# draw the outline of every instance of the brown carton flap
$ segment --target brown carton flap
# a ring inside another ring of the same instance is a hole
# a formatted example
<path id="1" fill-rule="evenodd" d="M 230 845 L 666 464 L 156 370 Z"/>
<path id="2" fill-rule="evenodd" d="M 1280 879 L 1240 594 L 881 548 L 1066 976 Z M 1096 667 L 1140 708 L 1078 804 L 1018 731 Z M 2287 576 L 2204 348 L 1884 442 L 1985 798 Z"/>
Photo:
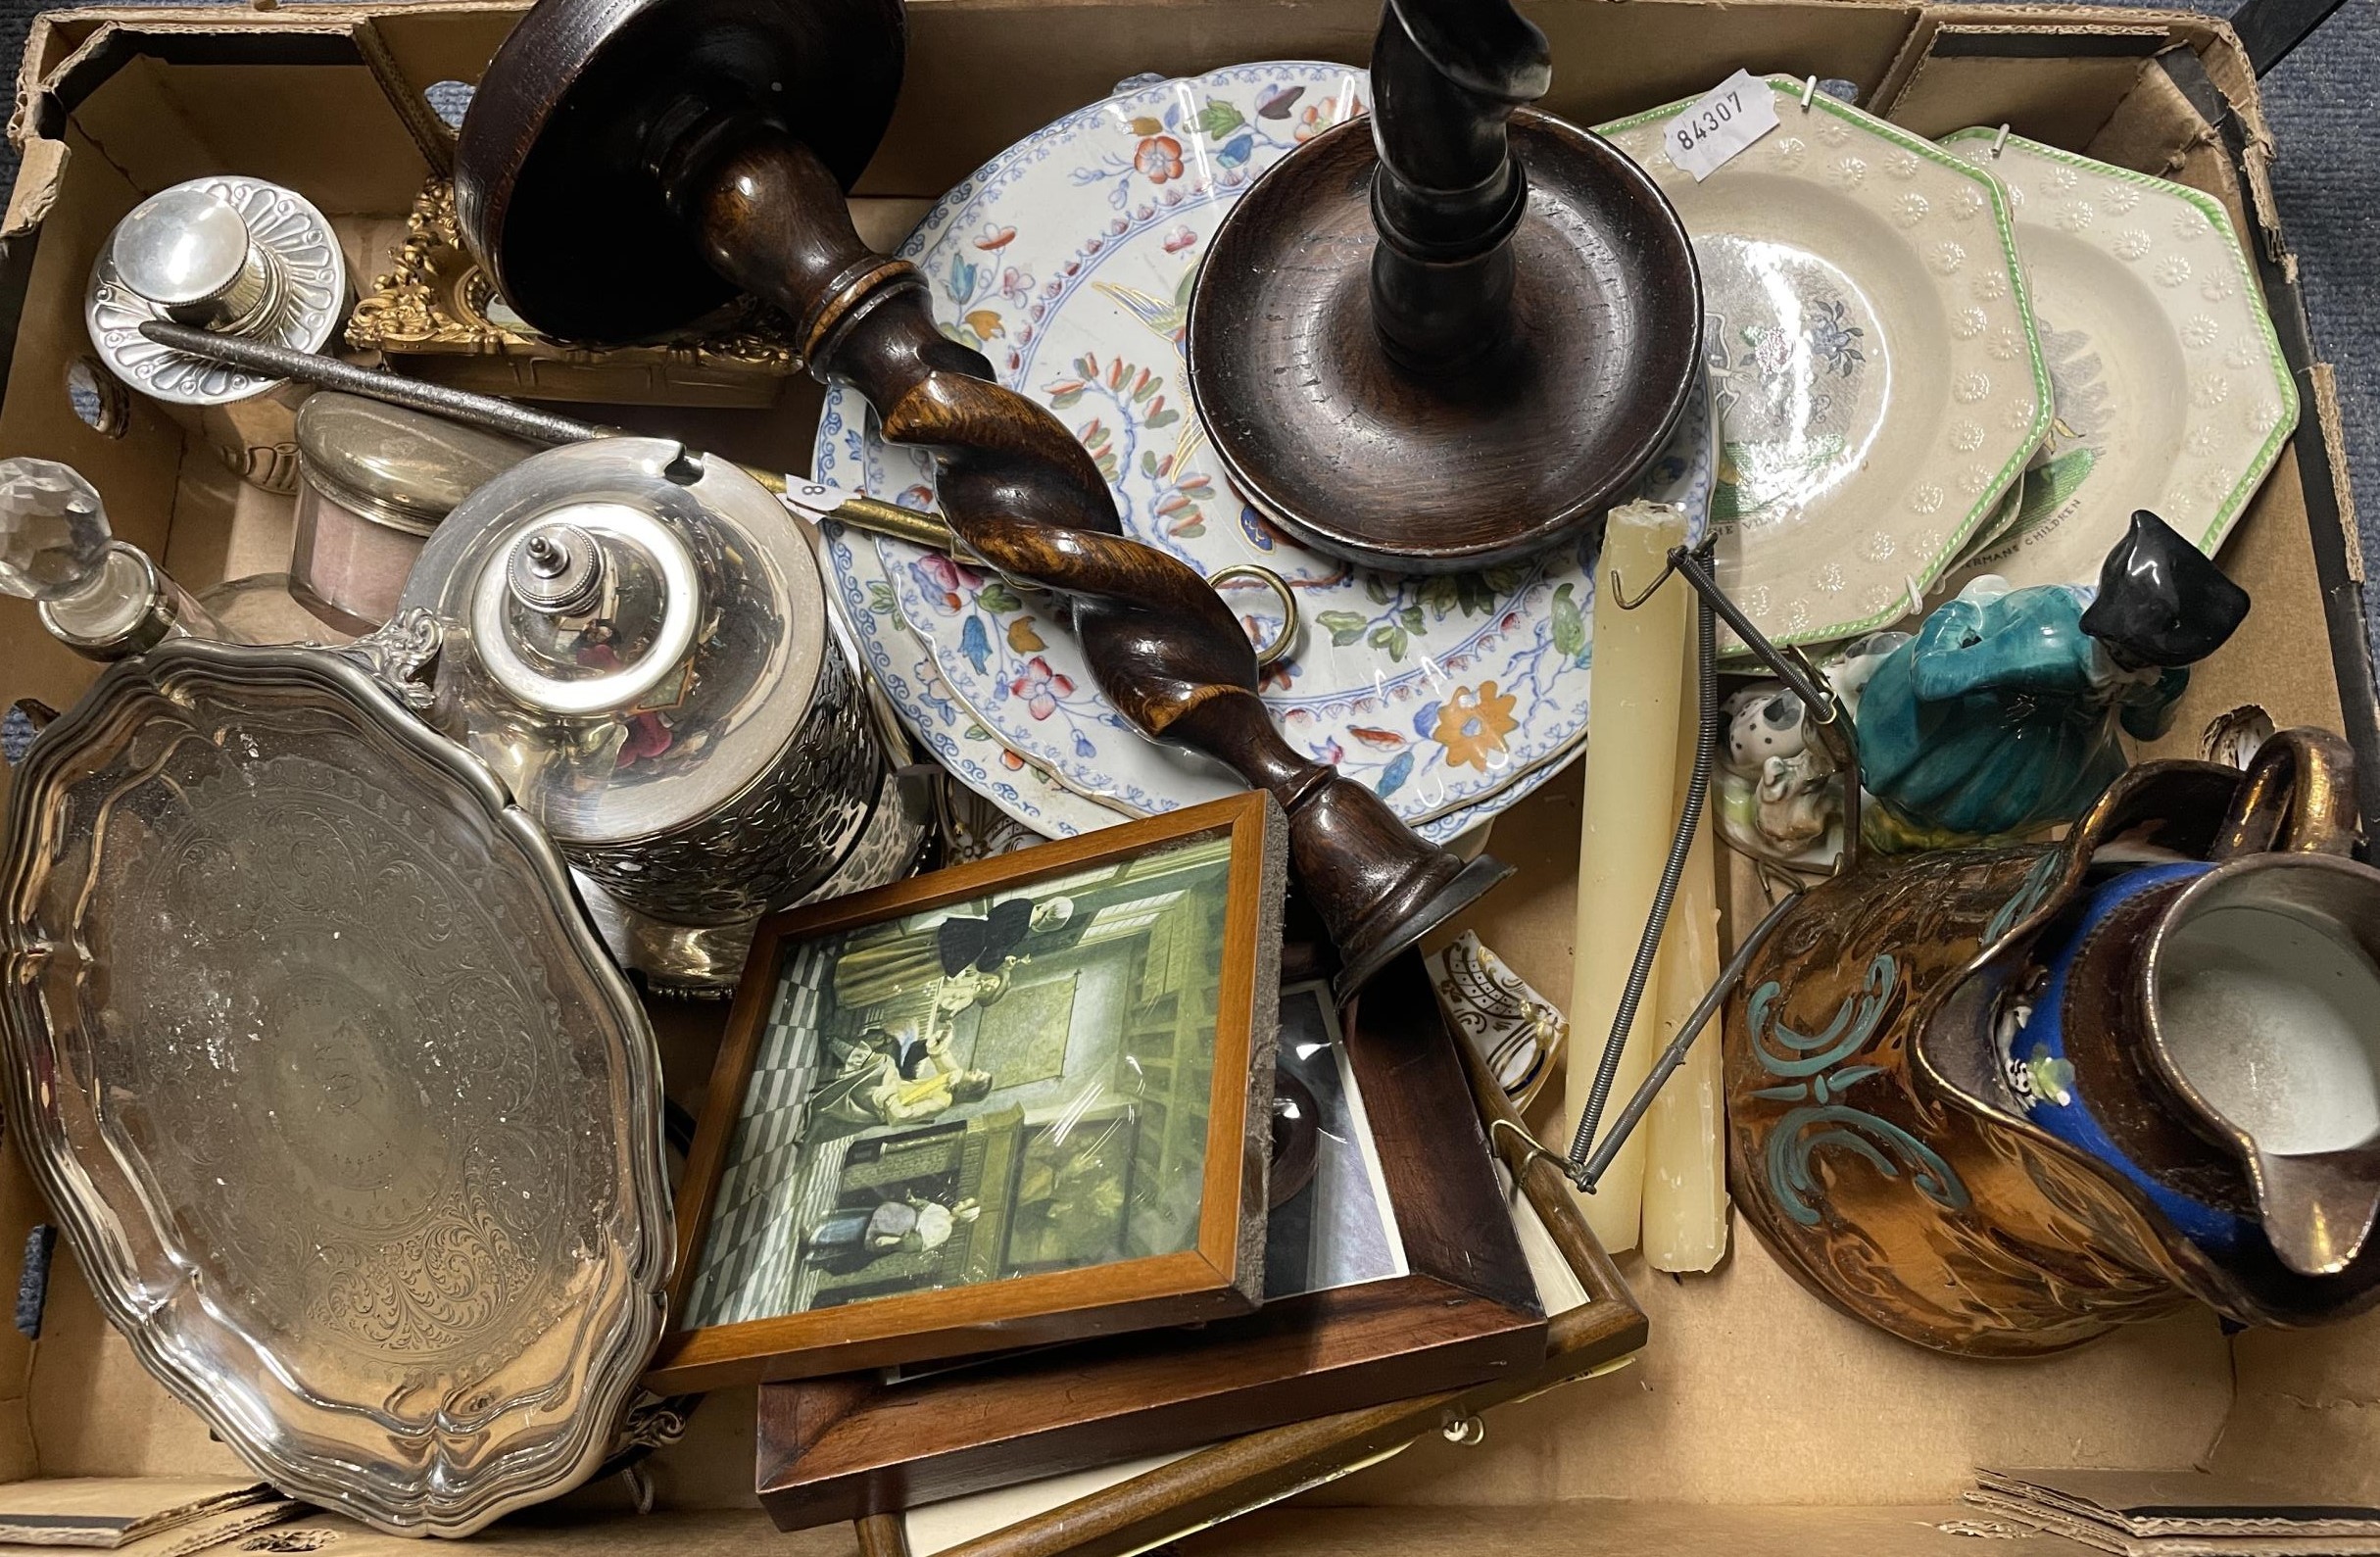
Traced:
<path id="1" fill-rule="evenodd" d="M 2323 1536 L 2350 1538 L 2365 1549 L 2380 1548 L 2380 1508 L 2308 1500 L 2305 1487 L 2203 1471 L 2125 1471 L 2071 1469 L 1977 1470 L 1980 1491 L 2088 1521 L 2123 1534 L 2140 1537 L 2179 1535 Z"/>
<path id="2" fill-rule="evenodd" d="M 23 1481 L 0 1485 L 0 1543 L 49 1547 L 117 1548 L 228 1510 L 243 1509 L 273 1499 L 271 1488 L 250 1477 L 224 1478 L 53 1478 Z"/>
<path id="3" fill-rule="evenodd" d="M 1685 1553 L 1988 1551 L 1936 1528 L 1951 1510 L 1684 1507 L 1683 1503 L 1947 1500 L 1977 1461 L 2161 1465 L 2256 1459 L 2266 1473 L 2352 1483 L 2380 1472 L 2380 1319 L 2313 1335 L 2249 1334 L 2228 1347 L 2206 1314 L 2186 1315 L 2045 1364 L 1996 1366 L 1950 1362 L 1874 1336 L 1822 1307 L 1744 1241 L 1717 1277 L 1671 1283 L 1628 1268 L 1654 1317 L 1652 1347 L 1638 1368 L 1497 1413 L 1476 1450 L 1432 1442 L 1338 1490 L 1345 1497 L 1506 1504 L 1497 1510 L 1296 1513 L 1207 1537 L 1214 1549 L 1347 1551 L 1383 1548 Z M 914 0 L 910 87 L 871 181 L 889 193 L 932 198 L 1005 143 L 1141 69 L 1183 70 L 1270 54 L 1363 58 L 1378 15 L 1371 1 Z M 434 3 L 261 13 L 128 10 L 52 19 L 36 30 L 36 79 L 111 26 L 162 38 L 336 31 L 349 56 L 326 66 L 175 64 L 143 47 L 151 81 L 236 165 L 362 141 L 329 174 L 353 180 L 358 158 L 380 163 L 389 199 L 342 215 L 400 216 L 429 164 L 382 73 L 413 94 L 436 79 L 471 79 L 520 6 Z M 0 426 L 0 448 L 75 461 L 98 480 L 131 538 L 158 545 L 199 584 L 268 548 L 256 506 L 212 490 L 212 456 L 151 408 L 113 443 L 73 419 L 59 382 L 64 364 L 82 350 L 79 289 L 108 227 L 145 189 L 113 169 L 92 131 L 121 129 L 145 148 L 137 91 L 108 102 L 93 89 L 29 167 L 14 208 L 41 221 Z M 1804 0 L 1721 7 L 1677 0 L 1545 0 L 1530 11 L 1555 36 L 1565 111 L 1588 118 L 1703 88 L 1743 61 L 1880 84 L 1919 13 L 1915 7 Z M 36 1441 L 47 1473 L 238 1472 L 194 1418 L 167 1398 L 98 1317 L 64 1252 L 39 1346 L 0 1330 L 0 1471 L 29 1475 Z M 2274 698 L 2334 699 L 2351 672 L 2326 664 L 2309 506 L 2352 588 L 2331 441 L 2301 431 L 2297 474 L 2267 490 L 2234 547 L 2268 546 L 2264 606 L 2227 654 L 2244 685 Z M 1489 900 L 1477 922 L 1484 939 L 1540 990 L 1568 990 L 1578 779 L 1555 783 L 1500 824 L 1496 851 L 1530 867 Z M 682 1556 L 778 1541 L 753 1512 L 563 1528 L 560 1513 L 507 1523 L 488 1537 L 517 1546 Z M 753 1400 L 747 1392 L 710 1400 L 685 1442 L 649 1462 L 665 1504 L 749 1502 Z M 2248 145 L 2260 135 L 2251 80 L 2226 35 L 2201 19 L 2041 9 L 1923 13 L 1956 21 L 2160 27 L 2206 50 L 2207 74 L 2233 93 Z M 12 673 L 0 693 L 69 704 L 89 674 L 18 609 L 0 621 Z M 256 70 L 334 75 L 338 89 L 274 100 L 317 116 L 301 124 L 239 115 L 235 93 Z M 2206 187 L 2230 157 L 2220 139 L 2166 119 L 2181 139 L 2139 135 L 2136 167 L 2163 163 Z M 18 1172 L 0 1168 L 0 1246 L 15 1247 L 42 1212 Z M 2304 370 L 2316 433 L 2336 426 L 2309 358 Z M 850 1534 L 836 1530 L 777 1549 L 848 1553 Z M 806 449 L 806 428 L 780 421 L 767 440 L 779 452 Z M 1511 1505 L 1591 1497 L 1647 1500 L 1536 1509 Z M 339 1546 L 359 1554 L 384 1540 L 348 1528 Z M 2225 1434 L 2234 1354 L 2241 1406 Z M 356 26 L 376 32 L 380 57 L 354 44 Z M 2207 699 L 2219 702 L 2224 671 L 2209 669 Z"/>
<path id="4" fill-rule="evenodd" d="M 1725 12 L 1724 58 L 1713 58 L 1713 17 L 1688 6 L 1667 3 L 1609 4 L 1607 0 L 1546 0 L 1523 10 L 1547 33 L 1557 64 L 1554 86 L 1542 107 L 1579 123 L 1593 124 L 1670 101 L 1704 94 L 1740 66 L 1758 74 L 1777 73 L 1852 80 L 1866 103 L 1883 80 L 1920 13 L 1907 5 L 1844 5 L 1839 0 L 1732 6 Z"/>
<path id="5" fill-rule="evenodd" d="M 2112 20 L 2105 14 L 2067 20 L 2041 13 L 1949 17 L 1931 11 L 1918 23 L 1875 99 L 1878 112 L 1921 135 L 1937 136 L 1971 125 L 2007 123 L 2016 133 L 2056 144 L 2081 147 L 2110 119 L 2136 81 L 2146 61 L 2178 38 L 2175 26 L 2156 13 L 2142 13 L 2140 22 Z"/>

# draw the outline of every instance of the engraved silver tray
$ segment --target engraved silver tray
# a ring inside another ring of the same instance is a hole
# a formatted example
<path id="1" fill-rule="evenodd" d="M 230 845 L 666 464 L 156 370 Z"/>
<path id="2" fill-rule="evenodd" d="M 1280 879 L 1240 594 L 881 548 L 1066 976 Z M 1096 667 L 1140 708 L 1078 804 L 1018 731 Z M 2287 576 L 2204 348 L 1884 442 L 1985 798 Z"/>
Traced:
<path id="1" fill-rule="evenodd" d="M 598 1465 L 658 1335 L 673 1241 L 661 1152 L 658 1060 L 645 1016 L 577 908 L 559 856 L 477 761 L 411 717 L 357 664 L 322 650 L 249 648 L 182 640 L 108 668 L 82 703 L 45 731 L 19 772 L 9 813 L 0 1018 L 10 1074 L 11 1124 L 104 1309 L 144 1363 L 261 1473 L 286 1491 L 396 1533 L 459 1535 L 580 1482 Z"/>

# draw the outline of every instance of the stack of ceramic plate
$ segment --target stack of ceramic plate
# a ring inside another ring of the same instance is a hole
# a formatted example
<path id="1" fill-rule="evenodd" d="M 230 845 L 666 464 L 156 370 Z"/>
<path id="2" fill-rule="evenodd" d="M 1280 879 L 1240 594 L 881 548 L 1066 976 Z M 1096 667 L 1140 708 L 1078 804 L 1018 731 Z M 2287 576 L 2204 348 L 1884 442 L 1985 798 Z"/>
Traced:
<path id="1" fill-rule="evenodd" d="M 1668 161 L 1661 138 L 1686 100 L 1601 127 L 1654 173 L 1693 236 L 1706 293 L 1705 346 L 1721 452 L 1711 518 L 1720 535 L 1719 576 L 1757 624 L 1780 643 L 1834 643 L 1895 622 L 1987 570 L 2017 584 L 2090 583 L 2135 509 L 2152 509 L 2211 556 L 2254 495 L 2297 418 L 2297 399 L 2247 259 L 2220 205 L 2201 192 L 1985 128 L 1929 142 L 1786 77 L 1770 79 L 1780 124 L 1699 182 Z"/>
<path id="2" fill-rule="evenodd" d="M 1107 473 L 1126 531 L 1209 574 L 1253 563 L 1279 576 L 1299 605 L 1291 653 L 1265 675 L 1260 693 L 1293 745 L 1372 787 L 1425 836 L 1443 841 L 1495 815 L 1558 772 L 1586 737 L 1593 543 L 1477 574 L 1410 578 L 1368 572 L 1304 550 L 1235 497 L 1190 407 L 1181 348 L 1190 284 L 1204 247 L 1232 204 L 1261 170 L 1316 132 L 1362 111 L 1365 76 L 1342 66 L 1286 62 L 1135 86 L 1036 132 L 949 192 L 900 249 L 927 273 L 946 332 L 989 357 L 1003 383 L 1050 408 Z M 1039 833 L 1061 837 L 1208 800 L 1240 787 L 1233 776 L 1194 754 L 1146 741 L 1104 701 L 1053 601 L 1001 577 L 905 544 L 829 525 L 825 552 L 862 655 L 908 725 L 964 783 Z M 934 499 L 931 461 L 882 441 L 863 400 L 843 388 L 828 395 L 813 460 L 817 478 L 922 506 Z M 1645 479 L 1646 496 L 1686 506 L 1698 537 L 1715 479 L 1709 403 L 1700 400 Z M 1282 633 L 1285 613 L 1263 587 L 1228 593 L 1259 644 Z"/>
<path id="3" fill-rule="evenodd" d="M 1992 520 L 2051 424 L 2051 393 L 2000 184 L 1949 151 L 1787 77 L 1769 80 L 1780 124 L 1699 181 L 1668 161 L 1661 138 L 1690 99 L 1603 126 L 1601 131 L 1652 171 L 1692 234 L 1706 293 L 1705 348 L 1722 448 L 1711 517 L 1720 537 L 1718 575 L 1757 626 L 1778 643 L 1831 643 L 1890 624 L 1918 608 Z"/>

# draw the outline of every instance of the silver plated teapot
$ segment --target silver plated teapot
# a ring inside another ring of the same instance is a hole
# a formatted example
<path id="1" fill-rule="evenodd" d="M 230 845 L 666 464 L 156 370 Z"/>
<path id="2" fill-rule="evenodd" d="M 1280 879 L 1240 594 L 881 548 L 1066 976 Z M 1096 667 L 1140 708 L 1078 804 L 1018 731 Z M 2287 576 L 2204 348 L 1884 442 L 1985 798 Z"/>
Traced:
<path id="1" fill-rule="evenodd" d="M 835 640 L 812 532 L 747 472 L 663 439 L 614 438 L 554 449 L 531 458 L 472 493 L 434 533 L 409 579 L 393 629 L 403 644 L 437 638 L 424 717 L 485 760 L 576 867 L 621 906 L 663 925 L 732 932 L 812 891 L 854 852 L 886 804 L 899 809 L 861 682 Z"/>
<path id="2" fill-rule="evenodd" d="M 558 448 L 529 458 L 473 492 L 432 535 L 387 626 L 335 652 L 364 662 L 429 725 L 484 761 L 574 868 L 615 953 L 667 991 L 704 994 L 733 987 L 754 920 L 819 891 L 854 892 L 906 873 L 931 818 L 897 776 L 863 684 L 837 638 L 810 530 L 748 473 L 668 440 L 621 437 Z M 41 599 L 45 623 L 93 658 L 122 658 L 176 633 L 221 636 L 181 591 L 135 550 L 109 539 L 97 493 L 65 465 L 0 461 L 0 589 Z"/>

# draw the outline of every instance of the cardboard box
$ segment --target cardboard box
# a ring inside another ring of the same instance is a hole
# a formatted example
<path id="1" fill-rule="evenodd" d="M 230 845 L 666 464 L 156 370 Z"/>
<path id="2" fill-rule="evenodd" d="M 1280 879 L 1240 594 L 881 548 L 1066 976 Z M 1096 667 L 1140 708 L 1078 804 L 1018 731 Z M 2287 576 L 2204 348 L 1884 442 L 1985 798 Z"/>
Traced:
<path id="1" fill-rule="evenodd" d="M 1869 1332 L 1802 1291 L 1741 1232 L 1728 1264 L 1710 1279 L 1658 1278 L 1626 1261 L 1654 1328 L 1639 1365 L 1497 1413 L 1478 1448 L 1429 1441 L 1312 1499 L 1203 1537 L 1211 1549 L 1704 1553 L 1964 1551 L 1953 1501 L 1975 1464 L 2138 1468 L 2210 1465 L 2343 1501 L 2380 1497 L 2380 1317 L 2319 1333 L 2221 1335 L 2211 1313 L 2190 1312 L 2044 1363 L 1962 1364 Z M 2380 742 L 2360 614 L 2361 578 L 2329 369 L 2313 361 L 2266 174 L 2274 155 L 2244 54 L 2223 24 L 2188 13 L 1784 0 L 1543 0 L 1530 9 L 1555 43 L 1553 111 L 1585 123 L 1701 90 L 1739 66 L 1850 79 L 1862 102 L 1927 133 L 1989 122 L 2197 185 L 2223 200 L 2255 251 L 2306 408 L 2296 439 L 2223 556 L 2259 603 L 2245 631 L 2200 671 L 2166 750 L 2191 753 L 2216 715 L 2255 703 L 2278 721 L 2343 728 L 2361 754 L 2364 811 L 2380 815 Z M 188 584 L 286 565 L 288 503 L 240 485 L 210 450 L 138 396 L 120 437 L 93 432 L 69 408 L 65 373 L 83 355 L 82 283 L 111 225 L 146 192 L 209 171 L 237 170 L 295 185 L 337 219 L 358 278 L 373 274 L 424 174 L 445 165 L 453 143 L 422 91 L 475 76 L 521 8 L 476 0 L 63 13 L 34 26 L 13 127 L 25 159 L 5 219 L 0 450 L 71 461 L 99 485 L 122 535 L 154 550 Z M 901 111 L 854 204 L 869 236 L 888 243 L 939 193 L 1014 138 L 1142 70 L 1186 73 L 1267 56 L 1362 60 L 1378 18 L 1375 0 L 911 0 L 911 63 Z M 153 1384 L 102 1321 L 63 1247 L 39 1342 L 0 1330 L 0 1477 L 238 1474 L 230 1455 Z M 684 1555 L 780 1541 L 801 1552 L 850 1550 L 846 1528 L 778 1538 L 753 1504 L 750 1392 L 710 1399 L 684 1441 L 649 1462 L 661 1513 L 629 1518 L 618 1486 L 596 1487 L 483 1537 L 541 1550 Z M 1501 822 L 1497 851 L 1525 868 L 1474 916 L 1482 937 L 1537 988 L 1568 989 L 1577 777 L 1550 786 Z M 746 461 L 805 467 L 816 396 L 804 383 L 769 411 L 684 414 L 678 427 Z M 0 695 L 70 704 L 90 673 L 16 605 L 0 608 Z M 664 1023 L 674 1095 L 698 1101 L 712 1012 Z M 46 1215 L 12 1154 L 0 1169 L 0 1248 Z M 342 1550 L 392 1549 L 383 1536 L 325 1523 Z"/>

